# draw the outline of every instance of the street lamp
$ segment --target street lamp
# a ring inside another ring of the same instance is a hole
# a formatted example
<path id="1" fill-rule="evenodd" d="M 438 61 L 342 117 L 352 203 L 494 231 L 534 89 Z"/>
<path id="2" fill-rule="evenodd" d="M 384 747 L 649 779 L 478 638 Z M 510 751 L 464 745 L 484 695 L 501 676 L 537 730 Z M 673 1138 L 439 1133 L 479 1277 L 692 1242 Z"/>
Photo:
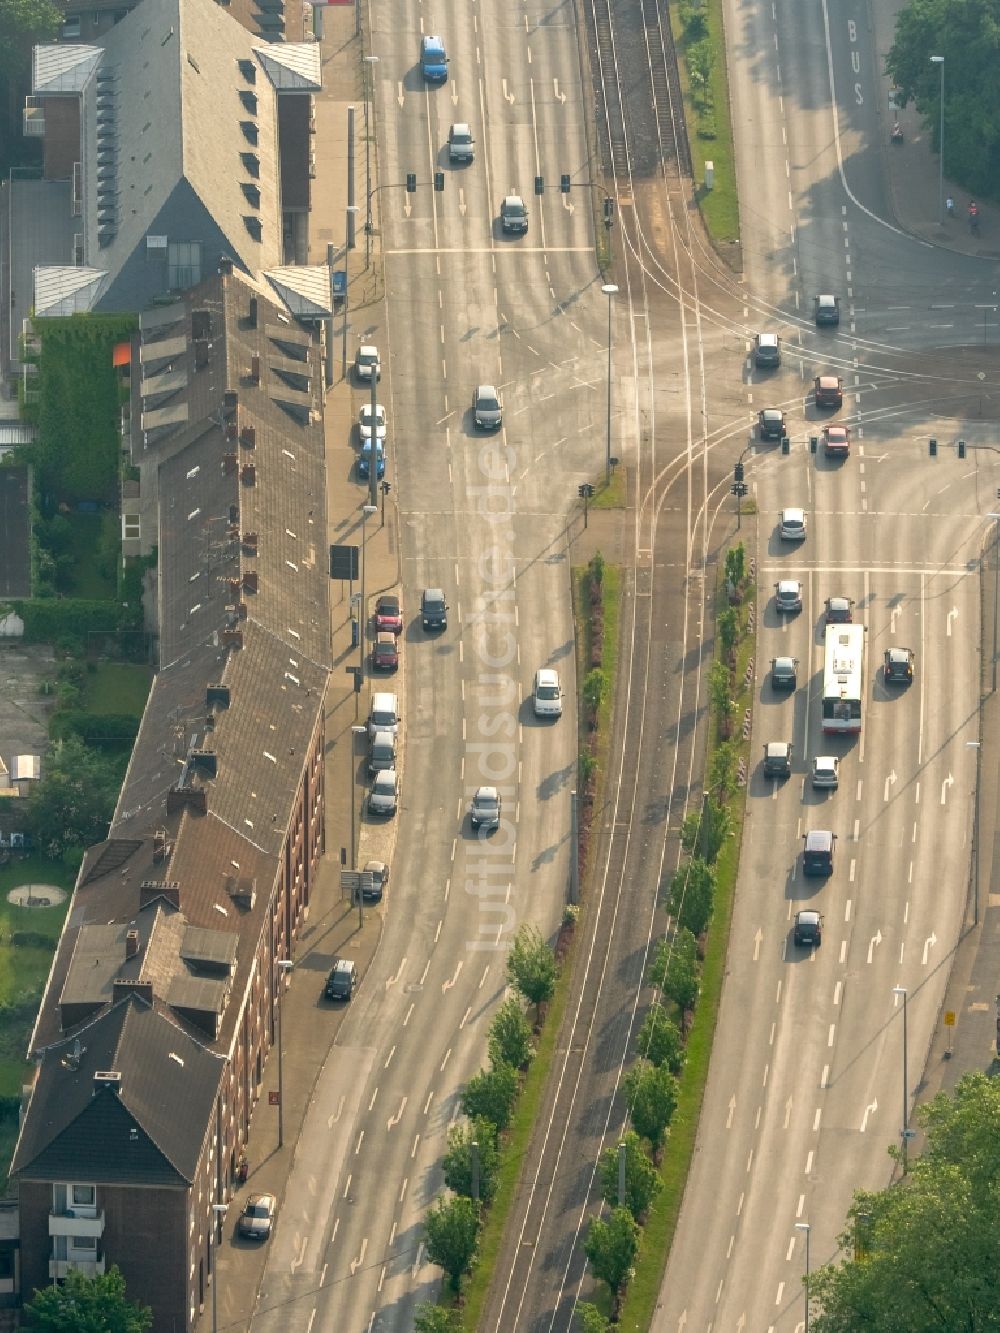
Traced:
<path id="1" fill-rule="evenodd" d="M 617 285 L 612 283 L 603 284 L 601 290 L 608 298 L 607 370 L 607 414 L 606 437 L 606 486 L 610 484 L 611 460 L 611 421 L 612 399 L 612 298 L 618 293 L 619 289 Z"/>
<path id="2" fill-rule="evenodd" d="M 342 378 L 346 381 L 348 372 L 347 353 L 347 339 L 349 315 L 348 250 L 354 246 L 353 218 L 360 210 L 357 205 L 348 205 L 346 209 L 344 266 L 344 287 L 343 310 L 342 343 Z"/>
<path id="3" fill-rule="evenodd" d="M 219 1229 L 228 1210 L 228 1204 L 212 1204 L 212 1211 L 213 1215 L 212 1222 L 211 1240 L 212 1262 L 212 1332 L 216 1333 L 218 1316 L 217 1307 Z"/>
<path id="4" fill-rule="evenodd" d="M 940 70 L 940 101 L 939 124 L 939 224 L 944 225 L 944 201 L 943 178 L 944 146 L 944 91 L 945 57 L 940 55 L 931 55 L 929 61 L 938 65 Z"/>
<path id="5" fill-rule="evenodd" d="M 292 969 L 294 965 L 292 961 L 287 959 L 278 959 L 275 964 L 278 971 L 278 982 L 276 1004 L 278 1063 L 278 1148 L 283 1147 L 283 1088 L 281 1002 L 282 996 L 284 975 Z"/>
<path id="6" fill-rule="evenodd" d="M 361 601 L 359 611 L 359 670 L 362 676 L 364 671 L 365 632 L 367 624 L 367 613 L 365 585 L 366 581 L 366 526 L 368 518 L 377 513 L 377 505 L 367 504 L 362 507 L 362 536 L 360 582 Z M 373 416 L 371 441 L 372 449 L 369 465 L 373 477 L 377 471 L 377 432 L 375 420 Z"/>
<path id="7" fill-rule="evenodd" d="M 986 516 L 995 521 L 994 553 L 994 600 L 993 633 L 992 678 L 992 692 L 996 692 L 997 688 L 997 624 L 998 602 L 998 577 L 1000 577 L 1000 526 L 1000 512 L 991 512 Z M 998 488 L 996 499 L 1000 500 L 1000 488 Z"/>
<path id="8" fill-rule="evenodd" d="M 805 1235 L 805 1265 L 804 1288 L 804 1333 L 808 1333 L 809 1327 L 809 1293 L 810 1271 L 810 1240 L 811 1224 L 806 1222 L 796 1222 L 795 1226 L 797 1230 L 803 1231 Z"/>
<path id="9" fill-rule="evenodd" d="M 892 993 L 897 997 L 902 997 L 903 1040 L 902 1057 L 903 1083 L 902 1151 L 901 1157 L 903 1173 L 906 1174 L 908 1170 L 908 1141 L 910 1134 L 908 1123 L 909 1116 L 908 1081 L 908 1044 L 907 1021 L 907 988 L 900 986 L 895 986 Z"/>
<path id="10" fill-rule="evenodd" d="M 976 780 L 973 829 L 972 868 L 974 899 L 974 929 L 979 923 L 979 898 L 980 860 L 979 856 L 980 824 L 981 763 L 982 749 L 982 741 L 966 741 L 966 748 L 974 748 L 976 752 Z M 996 672 L 996 662 L 994 657 L 994 676 Z"/>
<path id="11" fill-rule="evenodd" d="M 366 247 L 365 268 L 369 267 L 372 227 L 371 204 L 372 195 L 371 186 L 369 112 L 369 100 L 373 101 L 374 87 L 374 65 L 379 62 L 379 56 L 369 55 L 363 58 L 368 67 L 365 80 L 364 125 L 366 156 L 366 190 L 367 210 L 365 227 L 366 239 Z"/>

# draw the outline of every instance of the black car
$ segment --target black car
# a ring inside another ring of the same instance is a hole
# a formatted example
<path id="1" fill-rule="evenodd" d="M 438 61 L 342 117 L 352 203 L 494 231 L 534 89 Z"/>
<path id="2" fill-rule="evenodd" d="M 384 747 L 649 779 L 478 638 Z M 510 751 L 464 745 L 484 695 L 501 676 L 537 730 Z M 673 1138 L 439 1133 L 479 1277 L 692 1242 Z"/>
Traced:
<path id="1" fill-rule="evenodd" d="M 755 335 L 754 358 L 756 368 L 777 368 L 781 365 L 780 340 L 777 334 L 767 333 L 763 333 Z"/>
<path id="2" fill-rule="evenodd" d="M 795 690 L 797 682 L 797 659 L 787 656 L 782 656 L 772 659 L 770 677 L 773 690 Z"/>
<path id="3" fill-rule="evenodd" d="M 840 317 L 839 297 L 831 294 L 821 294 L 814 297 L 814 311 L 815 323 L 819 326 L 834 326 L 839 325 Z"/>
<path id="4" fill-rule="evenodd" d="M 762 409 L 758 414 L 758 434 L 761 439 L 781 439 L 785 433 L 785 414 L 779 409 Z"/>
<path id="5" fill-rule="evenodd" d="M 423 590 L 421 597 L 421 616 L 423 628 L 429 630 L 443 630 L 447 628 L 447 612 L 448 608 L 443 590 L 439 588 L 428 588 Z"/>
<path id="6" fill-rule="evenodd" d="M 840 596 L 834 596 L 827 599 L 826 604 L 826 624 L 834 624 L 853 623 L 853 600 L 846 597 Z"/>
<path id="7" fill-rule="evenodd" d="M 504 233 L 525 234 L 528 229 L 528 214 L 523 199 L 517 195 L 509 195 L 502 200 L 500 212 L 501 227 Z"/>
<path id="8" fill-rule="evenodd" d="M 337 959 L 334 964 L 328 976 L 324 989 L 324 994 L 327 999 L 343 1000 L 348 1001 L 352 998 L 357 978 L 356 964 L 351 960 Z"/>
<path id="9" fill-rule="evenodd" d="M 822 934 L 822 919 L 819 913 L 813 910 L 804 910 L 796 913 L 794 920 L 793 937 L 795 945 L 809 947 L 820 947 Z"/>
<path id="10" fill-rule="evenodd" d="M 911 649 L 900 647 L 893 647 L 885 651 L 884 658 L 884 678 L 886 682 L 910 684 L 913 680 L 915 655 Z"/>

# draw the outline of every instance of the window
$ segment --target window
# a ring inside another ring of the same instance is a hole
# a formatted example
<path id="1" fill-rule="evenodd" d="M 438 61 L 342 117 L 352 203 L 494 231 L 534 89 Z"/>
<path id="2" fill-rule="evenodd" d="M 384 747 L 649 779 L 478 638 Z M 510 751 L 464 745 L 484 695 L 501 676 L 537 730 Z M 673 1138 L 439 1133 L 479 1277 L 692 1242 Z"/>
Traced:
<path id="1" fill-rule="evenodd" d="M 72 1194 L 72 1206 L 94 1206 L 96 1203 L 96 1187 L 93 1185 L 75 1184 L 71 1186 Z"/>
<path id="2" fill-rule="evenodd" d="M 97 1236 L 74 1236 L 70 1238 L 70 1248 L 75 1251 L 97 1251 Z"/>
<path id="3" fill-rule="evenodd" d="M 69 16 L 65 19 L 62 29 L 62 36 L 64 40 L 70 40 L 79 38 L 81 34 L 81 19 L 79 14 Z"/>
<path id="4" fill-rule="evenodd" d="M 198 284 L 202 278 L 201 259 L 201 242 L 173 242 L 168 245 L 168 287 L 172 290 L 189 288 Z"/>

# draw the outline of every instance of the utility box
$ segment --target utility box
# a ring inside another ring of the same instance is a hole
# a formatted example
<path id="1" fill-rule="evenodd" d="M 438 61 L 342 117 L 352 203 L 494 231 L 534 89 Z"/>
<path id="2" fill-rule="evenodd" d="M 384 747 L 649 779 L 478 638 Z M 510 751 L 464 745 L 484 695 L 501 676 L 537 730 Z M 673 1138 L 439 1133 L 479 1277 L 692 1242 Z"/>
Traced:
<path id="1" fill-rule="evenodd" d="M 711 191 L 714 187 L 714 161 L 707 160 L 705 163 L 705 172 L 704 183 L 705 189 Z"/>

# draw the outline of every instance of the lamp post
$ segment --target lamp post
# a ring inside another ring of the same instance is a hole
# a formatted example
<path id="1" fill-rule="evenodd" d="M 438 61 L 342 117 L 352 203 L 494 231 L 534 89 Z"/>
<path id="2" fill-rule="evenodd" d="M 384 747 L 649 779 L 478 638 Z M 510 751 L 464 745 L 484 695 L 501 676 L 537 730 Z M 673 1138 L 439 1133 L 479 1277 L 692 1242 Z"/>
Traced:
<path id="1" fill-rule="evenodd" d="M 218 1277 L 218 1250 L 219 1244 L 218 1231 L 228 1210 L 228 1204 L 212 1204 L 212 1224 L 211 1239 L 212 1261 L 212 1332 L 216 1333 L 218 1325 L 217 1297 Z"/>
<path id="2" fill-rule="evenodd" d="M 974 748 L 976 752 L 976 782 L 973 827 L 972 866 L 974 913 L 973 927 L 978 927 L 979 922 L 980 866 L 979 848 L 980 832 L 981 766 L 982 744 L 980 740 L 966 742 L 966 748 Z M 982 705 L 980 701 L 980 731 Z M 994 659 L 994 674 L 996 670 L 996 664 Z"/>
<path id="3" fill-rule="evenodd" d="M 908 1170 L 908 1141 L 910 1134 L 908 1125 L 909 1111 L 908 1086 L 908 1042 L 907 1019 L 907 988 L 900 986 L 895 986 L 892 993 L 897 997 L 902 997 L 903 1040 L 902 1053 L 903 1088 L 902 1147 L 901 1159 L 904 1176 Z"/>
<path id="4" fill-rule="evenodd" d="M 347 339 L 349 316 L 348 252 L 352 245 L 352 217 L 360 211 L 357 205 L 349 205 L 346 210 L 345 246 L 344 259 L 344 289 L 342 343 L 342 378 L 346 381 L 348 373 L 347 352 Z"/>
<path id="5" fill-rule="evenodd" d="M 366 155 L 366 190 L 367 210 L 365 227 L 366 243 L 365 268 L 369 267 L 372 228 L 371 205 L 371 178 L 369 112 L 369 100 L 373 101 L 374 85 L 374 65 L 379 62 L 379 56 L 369 55 L 363 58 L 368 67 L 365 79 L 364 127 Z"/>
<path id="6" fill-rule="evenodd" d="M 279 1150 L 283 1145 L 283 1088 L 281 1002 L 284 983 L 284 975 L 292 969 L 294 965 L 292 961 L 287 959 L 276 960 L 277 976 L 276 1016 L 277 1022 L 278 1072 L 278 1144 Z"/>
<path id="7" fill-rule="evenodd" d="M 939 124 L 939 224 L 944 225 L 944 201 L 943 178 L 944 146 L 944 91 L 945 57 L 940 55 L 932 55 L 929 61 L 938 65 L 940 70 L 940 101 Z"/>
<path id="8" fill-rule="evenodd" d="M 364 666 L 364 645 L 367 620 L 366 592 L 365 588 L 366 574 L 366 527 L 368 518 L 377 512 L 377 505 L 367 504 L 362 507 L 362 534 L 360 584 L 361 603 L 359 609 L 359 670 L 363 676 Z M 374 476 L 377 466 L 377 429 L 373 418 L 371 439 L 372 451 L 369 465 Z"/>
<path id="9" fill-rule="evenodd" d="M 608 299 L 607 371 L 607 412 L 606 435 L 606 486 L 610 484 L 611 462 L 611 422 L 612 400 L 612 300 L 619 290 L 618 285 L 611 283 L 605 283 L 601 289 Z"/>
<path id="10" fill-rule="evenodd" d="M 810 1271 L 810 1240 L 811 1224 L 806 1222 L 796 1222 L 795 1226 L 797 1230 L 804 1232 L 805 1240 L 804 1298 L 804 1333 L 808 1333 L 809 1327 L 809 1293 Z"/>

